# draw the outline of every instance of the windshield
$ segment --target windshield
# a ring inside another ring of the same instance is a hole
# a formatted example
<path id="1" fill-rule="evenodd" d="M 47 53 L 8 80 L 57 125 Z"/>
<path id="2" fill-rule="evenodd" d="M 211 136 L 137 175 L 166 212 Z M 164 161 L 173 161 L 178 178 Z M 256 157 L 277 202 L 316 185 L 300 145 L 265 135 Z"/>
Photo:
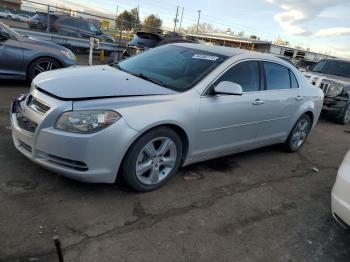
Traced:
<path id="1" fill-rule="evenodd" d="M 96 25 L 92 23 L 88 23 L 90 28 L 90 32 L 91 31 L 96 33 L 100 31 L 100 30 Z"/>
<path id="2" fill-rule="evenodd" d="M 165 45 L 145 52 L 121 62 L 117 66 L 119 69 L 153 82 L 156 82 L 167 88 L 180 92 L 184 92 L 190 89 L 207 75 L 228 57 L 214 53 L 211 53 L 199 50 L 172 45 Z"/>
<path id="3" fill-rule="evenodd" d="M 20 35 L 6 25 L 0 22 L 0 27 L 8 33 L 12 35 L 13 36 L 20 37 Z"/>
<path id="4" fill-rule="evenodd" d="M 335 75 L 350 78 L 350 62 L 337 60 L 323 60 L 316 64 L 312 70 L 314 72 Z"/>

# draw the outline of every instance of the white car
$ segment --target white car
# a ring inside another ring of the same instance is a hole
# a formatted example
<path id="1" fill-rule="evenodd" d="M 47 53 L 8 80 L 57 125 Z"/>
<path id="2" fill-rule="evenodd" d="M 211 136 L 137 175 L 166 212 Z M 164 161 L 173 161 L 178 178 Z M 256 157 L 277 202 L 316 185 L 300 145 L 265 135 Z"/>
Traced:
<path id="1" fill-rule="evenodd" d="M 17 21 L 24 22 L 26 22 L 32 17 L 26 14 L 15 14 L 17 15 L 13 15 L 13 19 Z"/>
<path id="2" fill-rule="evenodd" d="M 14 18 L 14 14 L 9 11 L 5 9 L 0 9 L 0 18 L 10 19 L 8 20 L 10 20 Z"/>
<path id="3" fill-rule="evenodd" d="M 339 224 L 345 228 L 349 228 L 350 224 L 350 149 L 344 159 L 338 171 L 336 181 L 332 191 L 332 213 L 334 217 Z"/>

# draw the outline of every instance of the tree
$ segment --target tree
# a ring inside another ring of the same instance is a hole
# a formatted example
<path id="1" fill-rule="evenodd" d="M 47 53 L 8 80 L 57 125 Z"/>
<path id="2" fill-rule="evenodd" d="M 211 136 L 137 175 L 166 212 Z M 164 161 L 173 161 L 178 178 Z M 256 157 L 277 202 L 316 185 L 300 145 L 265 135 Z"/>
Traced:
<path id="1" fill-rule="evenodd" d="M 255 35 L 251 35 L 250 38 L 253 39 L 257 39 L 259 38 Z"/>
<path id="2" fill-rule="evenodd" d="M 208 23 L 207 23 L 203 22 L 205 23 L 200 23 L 198 27 L 198 33 L 209 33 L 214 31 L 214 29 L 212 25 Z M 197 33 L 197 24 L 187 27 L 187 32 L 190 33 Z"/>
<path id="3" fill-rule="evenodd" d="M 159 30 L 161 27 L 163 22 L 162 21 L 157 15 L 151 14 L 144 19 L 142 24 L 143 30 L 144 31 L 148 32 L 152 32 L 159 31 Z"/>
<path id="4" fill-rule="evenodd" d="M 120 14 L 117 17 L 117 26 L 122 30 L 126 30 L 130 31 L 130 30 L 134 29 L 140 25 L 140 21 L 138 16 L 138 12 L 137 8 L 134 8 L 129 11 L 125 10 Z"/>

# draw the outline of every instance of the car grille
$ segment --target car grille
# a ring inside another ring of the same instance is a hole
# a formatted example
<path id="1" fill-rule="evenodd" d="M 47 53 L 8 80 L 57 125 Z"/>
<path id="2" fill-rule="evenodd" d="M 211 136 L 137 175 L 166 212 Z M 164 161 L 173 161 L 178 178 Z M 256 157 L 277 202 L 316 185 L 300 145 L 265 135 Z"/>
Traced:
<path id="1" fill-rule="evenodd" d="M 22 129 L 28 132 L 33 133 L 35 132 L 38 125 L 34 122 L 32 121 L 28 118 L 24 116 L 20 113 L 18 113 L 16 114 L 17 122 L 18 126 Z"/>
<path id="2" fill-rule="evenodd" d="M 41 114 L 44 114 L 50 110 L 50 106 L 49 106 L 37 99 L 31 95 L 30 95 L 27 100 L 27 106 L 29 107 L 35 111 Z"/>
<path id="3" fill-rule="evenodd" d="M 75 170 L 82 171 L 87 171 L 88 169 L 88 167 L 84 162 L 73 160 L 60 157 L 49 154 L 47 155 L 45 155 L 45 157 L 47 160 L 47 161 L 66 167 L 71 168 Z"/>
<path id="4" fill-rule="evenodd" d="M 331 86 L 331 84 L 327 83 L 322 83 L 321 82 L 320 87 L 324 93 L 325 96 L 327 96 L 330 88 Z"/>

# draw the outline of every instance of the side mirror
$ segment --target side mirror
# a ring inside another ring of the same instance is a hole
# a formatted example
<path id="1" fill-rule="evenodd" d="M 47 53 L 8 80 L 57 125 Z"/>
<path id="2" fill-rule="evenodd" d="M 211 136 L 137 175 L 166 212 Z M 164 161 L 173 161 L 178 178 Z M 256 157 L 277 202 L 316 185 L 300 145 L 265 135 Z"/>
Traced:
<path id="1" fill-rule="evenodd" d="M 214 87 L 214 93 L 218 94 L 237 95 L 241 95 L 243 94 L 243 90 L 241 86 L 239 84 L 232 82 L 227 81 L 223 81 L 218 84 L 218 85 Z"/>

